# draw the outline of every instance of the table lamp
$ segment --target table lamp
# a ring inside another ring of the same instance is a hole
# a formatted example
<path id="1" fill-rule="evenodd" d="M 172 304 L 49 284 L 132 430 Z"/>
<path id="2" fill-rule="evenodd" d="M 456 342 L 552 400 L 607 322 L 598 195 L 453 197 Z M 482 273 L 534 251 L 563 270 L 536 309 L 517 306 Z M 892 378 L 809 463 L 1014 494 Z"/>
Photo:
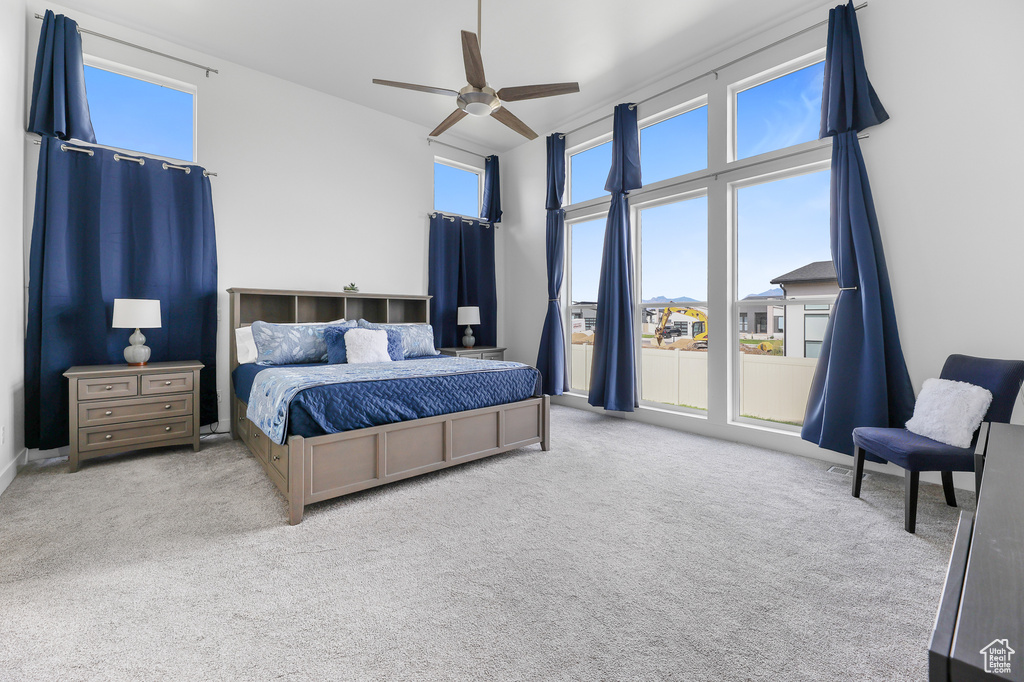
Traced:
<path id="1" fill-rule="evenodd" d="M 475 340 L 472 330 L 471 325 L 480 324 L 480 318 L 479 307 L 475 306 L 458 307 L 457 312 L 457 325 L 466 325 L 465 334 L 462 340 L 464 348 L 472 348 L 475 344 Z"/>
<path id="2" fill-rule="evenodd" d="M 151 349 L 145 345 L 146 337 L 141 333 L 140 328 L 161 328 L 161 320 L 160 301 L 148 299 L 114 299 L 112 328 L 126 328 L 135 330 L 129 339 L 130 345 L 124 349 L 125 360 L 129 365 L 141 366 L 146 364 L 151 354 Z"/>

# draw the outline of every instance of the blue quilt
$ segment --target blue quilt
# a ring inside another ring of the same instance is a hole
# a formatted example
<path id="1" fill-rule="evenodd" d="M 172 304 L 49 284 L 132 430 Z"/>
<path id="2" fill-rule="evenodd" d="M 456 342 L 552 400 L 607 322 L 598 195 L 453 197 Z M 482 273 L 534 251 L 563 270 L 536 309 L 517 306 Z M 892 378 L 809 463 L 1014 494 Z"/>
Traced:
<path id="1" fill-rule="evenodd" d="M 236 394 L 248 403 L 247 417 L 277 443 L 283 443 L 289 433 L 312 436 L 444 414 L 522 400 L 536 394 L 539 376 L 538 370 L 520 363 L 480 360 L 443 356 L 386 363 L 352 364 L 320 364 L 259 368 L 246 397 L 245 393 L 246 365 L 236 370 Z M 297 422 L 289 425 L 289 415 Z"/>

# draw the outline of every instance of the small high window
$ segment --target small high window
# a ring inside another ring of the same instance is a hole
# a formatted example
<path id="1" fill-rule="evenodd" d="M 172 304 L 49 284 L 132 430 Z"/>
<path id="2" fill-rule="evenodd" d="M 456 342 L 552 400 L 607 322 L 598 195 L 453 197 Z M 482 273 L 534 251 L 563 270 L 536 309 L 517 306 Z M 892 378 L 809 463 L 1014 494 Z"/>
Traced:
<path id="1" fill-rule="evenodd" d="M 134 152 L 191 162 L 196 162 L 195 127 L 195 89 L 183 84 L 179 87 L 127 75 L 111 70 L 86 64 L 85 77 L 90 113 L 98 144 Z"/>
<path id="2" fill-rule="evenodd" d="M 434 210 L 459 215 L 476 218 L 480 213 L 481 173 L 467 168 L 459 167 L 438 161 L 434 162 Z"/>
<path id="3" fill-rule="evenodd" d="M 660 121 L 640 129 L 640 142 L 642 181 L 647 185 L 707 168 L 708 152 L 708 129 L 707 106 L 705 105 Z"/>
<path id="4" fill-rule="evenodd" d="M 781 149 L 817 139 L 819 134 L 824 70 L 824 62 L 820 62 L 738 92 L 736 96 L 736 158 L 741 159 Z"/>
<path id="5" fill-rule="evenodd" d="M 569 156 L 570 188 L 568 202 L 574 204 L 597 198 L 609 194 L 604 188 L 610 170 L 612 157 L 612 145 L 610 141 Z"/>

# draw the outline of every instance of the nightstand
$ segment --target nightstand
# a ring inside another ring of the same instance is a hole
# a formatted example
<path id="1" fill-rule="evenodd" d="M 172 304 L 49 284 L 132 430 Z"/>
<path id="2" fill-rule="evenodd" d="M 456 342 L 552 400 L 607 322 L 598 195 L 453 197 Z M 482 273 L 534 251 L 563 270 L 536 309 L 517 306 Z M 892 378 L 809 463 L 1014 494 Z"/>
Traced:
<path id="1" fill-rule="evenodd" d="M 200 449 L 199 418 L 200 370 L 205 366 L 197 361 L 155 362 L 143 366 L 117 365 L 75 366 L 63 374 L 69 379 L 69 430 L 70 444 L 69 471 L 76 472 L 80 461 L 106 455 L 156 447 L 191 444 L 196 452 Z"/>
<path id="2" fill-rule="evenodd" d="M 440 354 L 459 357 L 492 360 L 503 360 L 506 348 L 502 347 L 482 346 L 475 346 L 471 348 L 457 347 L 439 348 Z"/>

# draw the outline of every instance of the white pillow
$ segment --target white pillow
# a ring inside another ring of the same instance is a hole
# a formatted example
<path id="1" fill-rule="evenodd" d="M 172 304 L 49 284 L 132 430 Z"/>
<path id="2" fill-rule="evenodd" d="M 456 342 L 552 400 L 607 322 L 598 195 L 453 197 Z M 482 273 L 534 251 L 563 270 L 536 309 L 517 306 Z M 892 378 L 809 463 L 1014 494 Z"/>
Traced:
<path id="1" fill-rule="evenodd" d="M 352 364 L 365 363 L 392 362 L 388 352 L 387 332 L 383 330 L 373 330 L 358 328 L 353 328 L 345 332 L 344 337 L 348 363 Z"/>
<path id="2" fill-rule="evenodd" d="M 974 433 L 980 425 L 993 399 L 991 392 L 981 387 L 964 382 L 928 378 L 924 383 L 920 394 L 917 399 L 913 416 L 906 424 L 907 430 L 946 444 L 962 448 L 970 447 Z"/>
<path id="3" fill-rule="evenodd" d="M 235 330 L 237 360 L 239 364 L 247 364 L 254 363 L 258 357 L 258 353 L 251 326 L 240 327 Z"/>

